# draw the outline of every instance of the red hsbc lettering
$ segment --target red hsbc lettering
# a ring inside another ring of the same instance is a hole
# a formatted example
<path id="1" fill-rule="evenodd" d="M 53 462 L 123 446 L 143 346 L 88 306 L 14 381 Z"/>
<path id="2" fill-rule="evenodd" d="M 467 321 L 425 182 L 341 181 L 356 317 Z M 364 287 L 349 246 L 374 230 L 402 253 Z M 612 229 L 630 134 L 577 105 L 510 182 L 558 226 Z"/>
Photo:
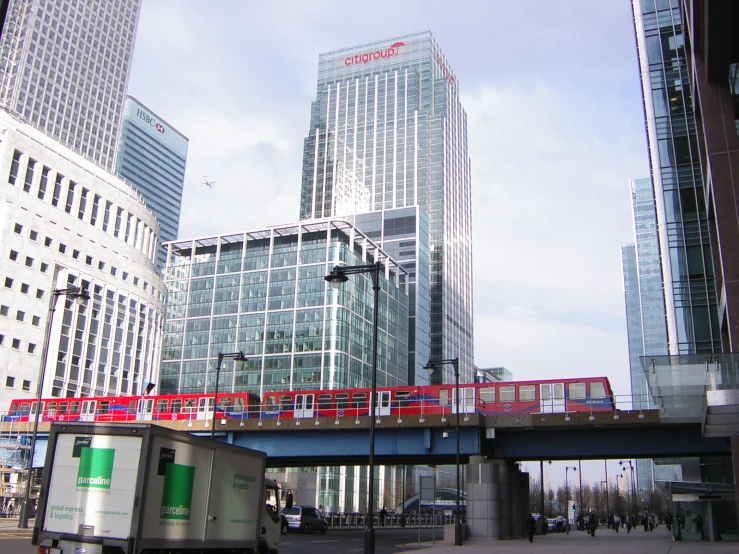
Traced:
<path id="1" fill-rule="evenodd" d="M 153 118 L 144 111 L 139 108 L 137 108 L 136 116 L 141 119 L 150 126 L 155 128 L 159 133 L 164 133 L 165 129 L 163 125 L 159 123 Z"/>
<path id="2" fill-rule="evenodd" d="M 361 63 L 365 64 L 378 59 L 388 59 L 399 54 L 400 47 L 406 44 L 403 42 L 396 42 L 388 48 L 380 50 L 358 54 L 345 58 L 344 63 L 347 66 Z"/>

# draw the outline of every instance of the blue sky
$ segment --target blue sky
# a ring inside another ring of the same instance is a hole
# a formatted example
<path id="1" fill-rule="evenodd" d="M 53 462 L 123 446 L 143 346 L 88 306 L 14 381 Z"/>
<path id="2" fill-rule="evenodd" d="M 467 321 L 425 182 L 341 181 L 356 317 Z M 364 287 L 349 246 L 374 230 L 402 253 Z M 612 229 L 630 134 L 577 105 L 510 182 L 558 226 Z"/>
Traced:
<path id="1" fill-rule="evenodd" d="M 476 365 L 483 367 L 505 366 L 518 378 L 607 375 L 620 396 L 630 391 L 620 250 L 621 244 L 633 241 L 628 179 L 648 176 L 649 170 L 631 9 L 628 0 L 540 0 L 375 1 L 299 0 L 246 1 L 144 0 L 128 91 L 190 139 L 180 233 L 181 239 L 292 222 L 298 219 L 303 141 L 308 131 L 311 102 L 315 95 L 318 54 L 327 51 L 426 29 L 433 32 L 458 78 L 462 102 L 468 114 L 469 149 L 472 163 Z M 203 184 L 204 175 L 217 182 L 212 189 Z"/>

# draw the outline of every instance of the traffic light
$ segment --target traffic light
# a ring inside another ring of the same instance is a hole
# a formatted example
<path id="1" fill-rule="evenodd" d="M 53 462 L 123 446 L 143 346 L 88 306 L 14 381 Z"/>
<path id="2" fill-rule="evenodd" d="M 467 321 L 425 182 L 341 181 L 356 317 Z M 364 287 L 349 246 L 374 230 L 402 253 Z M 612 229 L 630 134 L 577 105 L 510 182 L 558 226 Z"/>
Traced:
<path id="1" fill-rule="evenodd" d="M 577 510 L 577 504 L 575 503 L 573 503 L 572 508 L 573 513 L 575 513 Z"/>

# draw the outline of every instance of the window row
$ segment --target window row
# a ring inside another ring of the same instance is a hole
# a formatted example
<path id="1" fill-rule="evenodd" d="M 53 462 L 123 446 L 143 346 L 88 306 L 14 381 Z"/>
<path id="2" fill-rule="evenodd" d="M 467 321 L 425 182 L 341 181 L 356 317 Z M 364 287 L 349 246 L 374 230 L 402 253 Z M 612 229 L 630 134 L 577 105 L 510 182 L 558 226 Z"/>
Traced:
<path id="1" fill-rule="evenodd" d="M 21 350 L 22 343 L 21 339 L 13 338 L 10 345 L 13 350 Z M 30 354 L 35 354 L 37 348 L 37 344 L 28 342 L 26 350 Z M 0 346 L 5 346 L 5 335 L 0 333 Z"/>
<path id="2" fill-rule="evenodd" d="M 145 254 L 150 260 L 155 261 L 157 252 L 158 238 L 153 230 L 143 221 L 136 216 L 52 169 L 15 149 L 8 177 L 8 183 L 21 189 L 30 194 L 35 194 L 38 198 L 91 225 L 122 240 Z"/>

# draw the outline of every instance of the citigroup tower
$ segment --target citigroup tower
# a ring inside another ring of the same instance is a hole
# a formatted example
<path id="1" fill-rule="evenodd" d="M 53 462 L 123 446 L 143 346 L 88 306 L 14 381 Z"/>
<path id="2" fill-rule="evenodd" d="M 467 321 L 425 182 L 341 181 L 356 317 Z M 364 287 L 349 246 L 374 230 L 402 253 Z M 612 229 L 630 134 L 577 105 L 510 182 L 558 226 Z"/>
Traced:
<path id="1" fill-rule="evenodd" d="M 430 32 L 422 32 L 320 54 L 317 93 L 312 105 L 310 128 L 304 147 L 300 218 L 347 217 L 374 212 L 383 213 L 418 206 L 428 218 L 428 266 L 412 259 L 402 265 L 411 275 L 411 334 L 424 335 L 422 342 L 430 347 L 416 356 L 409 346 L 409 383 L 426 381 L 427 375 L 423 368 L 428 353 L 434 358 L 458 358 L 462 382 L 472 382 L 473 361 L 471 198 L 470 162 L 467 150 L 467 116 L 459 101 L 458 82 L 448 62 Z M 454 382 L 450 371 L 442 377 L 443 382 Z M 414 287 L 427 290 L 428 294 L 415 294 Z"/>

